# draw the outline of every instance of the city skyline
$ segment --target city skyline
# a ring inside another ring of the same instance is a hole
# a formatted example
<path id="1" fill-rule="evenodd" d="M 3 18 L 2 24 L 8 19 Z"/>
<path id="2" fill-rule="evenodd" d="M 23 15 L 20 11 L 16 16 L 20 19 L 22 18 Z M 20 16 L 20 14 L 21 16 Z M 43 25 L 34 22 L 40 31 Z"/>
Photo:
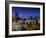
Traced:
<path id="1" fill-rule="evenodd" d="M 33 17 L 40 16 L 40 8 L 34 8 L 22 7 L 12 7 L 12 16 L 13 16 L 17 15 L 15 14 L 18 13 L 18 16 L 21 18 L 28 18 L 32 16 Z"/>

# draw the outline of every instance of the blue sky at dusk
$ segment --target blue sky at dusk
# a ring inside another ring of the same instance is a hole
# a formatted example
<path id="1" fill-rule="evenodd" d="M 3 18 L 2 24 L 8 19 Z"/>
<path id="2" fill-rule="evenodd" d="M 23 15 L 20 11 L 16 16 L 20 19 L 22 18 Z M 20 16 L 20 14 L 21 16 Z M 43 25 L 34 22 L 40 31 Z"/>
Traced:
<path id="1" fill-rule="evenodd" d="M 31 17 L 40 16 L 40 8 L 34 8 L 22 7 L 12 7 L 12 16 L 15 16 L 16 13 L 18 13 L 18 16 L 22 18 L 27 18 L 33 16 Z"/>

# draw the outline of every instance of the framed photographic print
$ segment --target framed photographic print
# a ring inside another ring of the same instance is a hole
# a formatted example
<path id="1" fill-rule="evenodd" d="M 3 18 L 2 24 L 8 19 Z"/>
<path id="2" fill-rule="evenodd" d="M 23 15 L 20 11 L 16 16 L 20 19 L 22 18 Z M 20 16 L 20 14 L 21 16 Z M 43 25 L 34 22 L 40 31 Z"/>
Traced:
<path id="1" fill-rule="evenodd" d="M 25 36 L 31 36 L 44 35 L 45 33 L 45 3 L 35 2 L 26 2 L 22 1 L 24 2 L 20 1 L 22 2 L 18 1 L 6 1 L 5 5 L 6 5 L 5 9 L 6 13 L 5 12 L 5 17 L 6 29 L 5 27 L 6 31 L 5 30 L 6 34 L 5 33 L 6 37 L 12 37 Z"/>

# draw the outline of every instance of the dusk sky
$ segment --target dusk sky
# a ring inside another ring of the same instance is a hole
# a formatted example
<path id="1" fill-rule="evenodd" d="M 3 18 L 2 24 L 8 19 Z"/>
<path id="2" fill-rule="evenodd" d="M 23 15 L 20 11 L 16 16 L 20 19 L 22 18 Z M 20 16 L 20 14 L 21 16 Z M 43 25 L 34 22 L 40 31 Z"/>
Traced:
<path id="1" fill-rule="evenodd" d="M 18 16 L 22 18 L 27 18 L 33 16 L 31 17 L 40 16 L 40 8 L 33 8 L 21 7 L 12 7 L 12 16 L 16 16 L 15 15 L 18 11 Z"/>

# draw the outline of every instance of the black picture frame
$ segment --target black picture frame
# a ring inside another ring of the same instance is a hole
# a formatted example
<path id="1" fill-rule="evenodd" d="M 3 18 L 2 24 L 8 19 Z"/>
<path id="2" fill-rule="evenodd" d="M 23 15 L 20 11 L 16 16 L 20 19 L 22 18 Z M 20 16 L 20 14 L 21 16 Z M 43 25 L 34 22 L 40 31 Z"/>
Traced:
<path id="1" fill-rule="evenodd" d="M 45 35 L 45 3 L 39 2 L 30 2 L 18 1 L 5 1 L 5 37 L 18 37 L 29 36 L 36 36 Z M 8 22 L 9 24 L 8 18 L 9 20 L 9 9 L 8 11 L 9 7 L 9 3 L 16 3 L 14 2 L 21 3 L 32 4 L 39 5 L 43 5 L 43 33 L 32 34 L 28 34 L 16 35 L 8 35 L 9 33 L 9 29 L 8 24 L 9 26 Z"/>

